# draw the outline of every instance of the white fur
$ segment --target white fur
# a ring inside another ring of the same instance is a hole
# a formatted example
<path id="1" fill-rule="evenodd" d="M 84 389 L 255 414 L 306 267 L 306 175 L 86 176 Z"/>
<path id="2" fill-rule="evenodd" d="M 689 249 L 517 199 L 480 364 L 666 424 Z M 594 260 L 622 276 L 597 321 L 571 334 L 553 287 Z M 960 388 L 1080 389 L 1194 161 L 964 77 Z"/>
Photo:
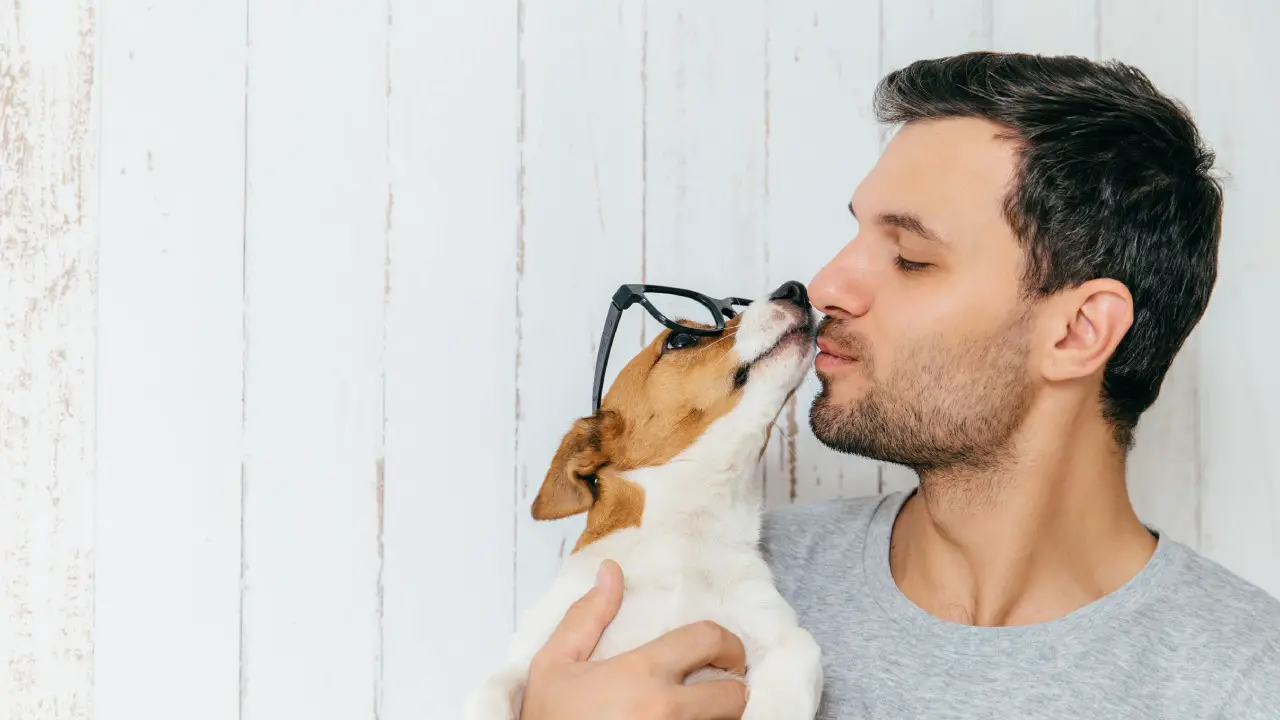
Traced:
<path id="1" fill-rule="evenodd" d="M 629 471 L 625 477 L 644 488 L 645 505 L 639 527 L 616 531 L 568 556 L 548 591 L 522 618 L 503 666 L 467 700 L 466 720 L 514 720 L 517 716 L 529 664 L 574 601 L 590 589 L 603 559 L 618 561 L 625 579 L 623 602 L 591 656 L 598 660 L 624 653 L 680 626 L 705 619 L 715 621 L 740 637 L 746 652 L 750 693 L 744 719 L 810 720 L 816 713 L 823 681 L 819 648 L 809 633 L 798 626 L 795 613 L 776 590 L 771 573 L 758 551 L 761 505 L 759 487 L 752 487 L 753 472 L 771 426 L 787 397 L 802 380 L 815 352 L 811 337 L 800 343 L 793 338 L 752 368 L 738 406 L 709 426 L 700 438 L 668 464 Z M 733 343 L 744 363 L 755 359 L 797 322 L 797 307 L 760 300 L 745 310 Z M 698 671 L 686 683 L 722 675 L 716 672 Z"/>

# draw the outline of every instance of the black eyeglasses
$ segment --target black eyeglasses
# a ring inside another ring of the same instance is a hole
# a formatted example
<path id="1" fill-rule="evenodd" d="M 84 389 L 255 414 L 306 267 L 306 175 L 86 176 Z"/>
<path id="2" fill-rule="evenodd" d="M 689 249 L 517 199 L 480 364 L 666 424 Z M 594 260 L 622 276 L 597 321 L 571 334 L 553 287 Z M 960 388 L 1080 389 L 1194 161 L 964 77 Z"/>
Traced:
<path id="1" fill-rule="evenodd" d="M 638 284 L 627 284 L 619 287 L 612 299 L 601 338 L 595 370 L 592 399 L 592 413 L 598 412 L 601 402 L 605 373 L 614 337 L 622 313 L 638 301 L 658 322 L 674 331 L 702 336 L 712 336 L 724 332 L 726 321 L 739 313 L 734 307 L 751 305 L 751 300 L 735 297 L 716 299 L 691 290 L 658 285 Z M 679 298 L 695 301 L 698 305 L 692 306 L 692 312 L 686 311 L 690 317 L 681 318 L 684 322 L 671 319 L 654 304 L 663 306 L 672 314 L 672 308 L 681 305 Z M 685 324 L 698 321 L 698 325 Z"/>

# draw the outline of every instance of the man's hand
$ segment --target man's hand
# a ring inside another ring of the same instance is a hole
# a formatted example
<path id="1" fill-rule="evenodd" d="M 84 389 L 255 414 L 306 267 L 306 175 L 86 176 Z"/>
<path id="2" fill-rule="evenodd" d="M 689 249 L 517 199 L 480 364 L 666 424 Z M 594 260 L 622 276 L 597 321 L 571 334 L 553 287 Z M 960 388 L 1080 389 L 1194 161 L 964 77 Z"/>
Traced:
<path id="1" fill-rule="evenodd" d="M 685 676 L 708 665 L 742 675 L 745 671 L 745 652 L 740 639 L 715 623 L 703 622 L 680 627 L 630 652 L 602 661 L 587 661 L 608 624 L 612 621 L 622 601 L 622 579 L 620 566 L 608 560 L 600 568 L 596 586 L 574 603 L 540 652 L 531 661 L 520 720 L 629 720 L 633 719 L 736 720 L 742 716 L 746 702 L 746 685 L 739 680 L 714 680 L 683 686 Z"/>

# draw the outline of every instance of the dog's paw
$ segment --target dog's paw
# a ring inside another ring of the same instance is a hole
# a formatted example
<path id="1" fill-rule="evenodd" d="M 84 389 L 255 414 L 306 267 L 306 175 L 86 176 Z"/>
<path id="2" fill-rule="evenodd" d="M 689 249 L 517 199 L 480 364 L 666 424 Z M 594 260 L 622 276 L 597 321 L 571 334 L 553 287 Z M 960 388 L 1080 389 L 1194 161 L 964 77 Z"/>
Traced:
<path id="1" fill-rule="evenodd" d="M 808 692 L 803 688 L 795 686 L 780 686 L 767 682 L 761 682 L 757 679 L 750 687 L 745 711 L 740 720 L 813 720 L 817 712 L 820 697 Z"/>
<path id="2" fill-rule="evenodd" d="M 781 635 L 755 668 L 749 672 L 750 690 L 746 709 L 741 720 L 811 720 L 816 715 L 821 699 L 823 684 L 823 674 L 820 649 L 810 634 L 803 629 L 794 628 Z"/>

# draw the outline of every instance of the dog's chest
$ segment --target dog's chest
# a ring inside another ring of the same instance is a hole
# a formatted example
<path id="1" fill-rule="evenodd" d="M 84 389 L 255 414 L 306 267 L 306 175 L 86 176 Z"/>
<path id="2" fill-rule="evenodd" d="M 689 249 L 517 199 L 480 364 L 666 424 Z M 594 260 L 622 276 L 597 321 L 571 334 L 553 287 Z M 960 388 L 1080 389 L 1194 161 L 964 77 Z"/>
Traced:
<path id="1" fill-rule="evenodd" d="M 703 620 L 713 620 L 741 637 L 746 645 L 751 639 L 744 636 L 743 617 L 753 611 L 753 588 L 758 587 L 762 563 L 750 555 L 711 550 L 677 561 L 652 563 L 636 562 L 622 564 L 628 579 L 622 605 L 597 645 L 593 658 L 602 659 L 626 652 L 680 626 Z"/>

